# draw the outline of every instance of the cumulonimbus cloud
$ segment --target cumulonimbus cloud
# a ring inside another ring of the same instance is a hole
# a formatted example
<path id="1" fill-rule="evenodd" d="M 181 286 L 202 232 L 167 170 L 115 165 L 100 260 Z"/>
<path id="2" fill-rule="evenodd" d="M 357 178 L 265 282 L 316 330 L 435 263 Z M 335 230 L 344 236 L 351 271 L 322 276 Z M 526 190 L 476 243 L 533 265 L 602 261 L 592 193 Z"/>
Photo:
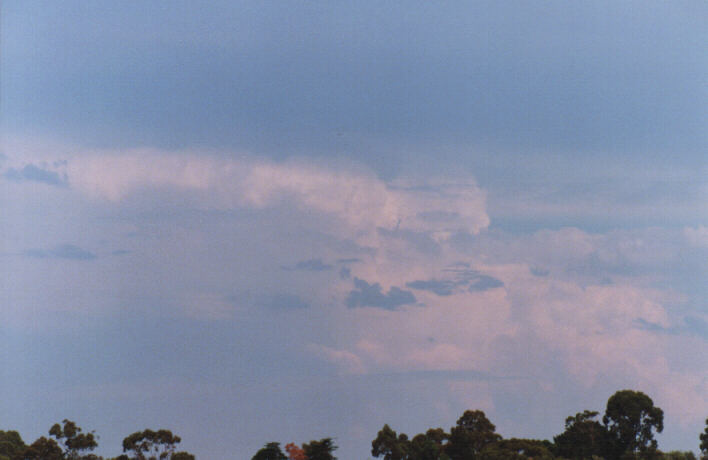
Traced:
<path id="1" fill-rule="evenodd" d="M 135 193 L 153 190 L 170 190 L 194 194 L 201 205 L 214 208 L 234 208 L 243 207 L 260 209 L 288 202 L 302 209 L 333 216 L 355 233 L 371 233 L 378 228 L 403 229 L 419 232 L 435 232 L 436 239 L 460 231 L 476 234 L 490 224 L 486 210 L 486 194 L 473 180 L 453 181 L 429 180 L 423 183 L 400 180 L 389 184 L 371 173 L 329 169 L 301 162 L 279 163 L 248 158 L 228 159 L 214 156 L 190 154 L 173 154 L 152 150 L 137 150 L 122 153 L 83 155 L 70 159 L 65 169 L 71 186 L 94 197 L 115 201 L 119 201 Z"/>

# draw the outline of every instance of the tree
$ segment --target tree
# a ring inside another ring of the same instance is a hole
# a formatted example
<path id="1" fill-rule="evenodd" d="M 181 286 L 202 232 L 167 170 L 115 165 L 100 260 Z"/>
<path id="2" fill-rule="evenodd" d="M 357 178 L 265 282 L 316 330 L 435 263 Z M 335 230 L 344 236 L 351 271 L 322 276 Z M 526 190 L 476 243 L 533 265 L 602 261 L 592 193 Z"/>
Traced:
<path id="1" fill-rule="evenodd" d="M 708 459 L 708 417 L 706 420 L 706 426 L 703 433 L 699 436 L 700 441 L 701 441 L 699 446 L 701 451 L 702 457 L 704 460 Z"/>
<path id="2" fill-rule="evenodd" d="M 0 430 L 0 460 L 11 460 L 17 458 L 27 447 L 17 431 L 4 431 Z"/>
<path id="3" fill-rule="evenodd" d="M 94 432 L 83 433 L 81 428 L 77 426 L 75 422 L 65 419 L 62 421 L 63 426 L 58 423 L 54 424 L 49 430 L 49 434 L 57 439 L 57 441 L 63 444 L 64 448 L 63 452 L 64 456 L 67 460 L 88 460 L 99 459 L 93 454 L 81 452 L 90 451 L 98 446 Z"/>
<path id="4" fill-rule="evenodd" d="M 500 440 L 489 444 L 481 451 L 480 458 L 487 460 L 551 460 L 554 458 L 549 448 L 551 444 L 547 441 L 543 441 L 527 439 L 521 439 L 511 438 L 513 439 Z"/>
<path id="5" fill-rule="evenodd" d="M 307 460 L 305 453 L 300 447 L 293 443 L 288 443 L 290 444 L 286 444 L 285 449 L 288 454 L 289 460 Z"/>
<path id="6" fill-rule="evenodd" d="M 282 451 L 278 442 L 269 442 L 255 454 L 252 458 L 252 460 L 289 460 Z"/>
<path id="7" fill-rule="evenodd" d="M 64 453 L 61 448 L 55 440 L 44 437 L 40 437 L 23 451 L 17 458 L 21 460 L 64 460 L 65 458 Z"/>
<path id="8" fill-rule="evenodd" d="M 445 443 L 450 436 L 441 428 L 427 430 L 425 434 L 419 434 L 413 437 L 410 443 L 409 454 L 410 460 L 449 460 L 449 458 L 445 453 Z"/>
<path id="9" fill-rule="evenodd" d="M 603 421 L 608 430 L 613 443 L 613 452 L 609 457 L 618 458 L 628 454 L 632 455 L 638 453 L 644 457 L 652 456 L 657 450 L 657 443 L 654 439 L 654 432 L 663 432 L 663 412 L 661 408 L 655 407 L 652 400 L 645 393 L 629 390 L 622 390 L 609 397 Z"/>
<path id="10" fill-rule="evenodd" d="M 181 438 L 168 430 L 161 429 L 157 431 L 147 429 L 141 432 L 136 432 L 130 435 L 123 440 L 123 451 L 131 453 L 132 457 L 127 458 L 137 460 L 185 460 L 194 459 L 194 456 L 186 452 L 175 452 L 176 446 L 181 442 Z"/>
<path id="11" fill-rule="evenodd" d="M 477 410 L 474 411 L 468 410 L 458 419 L 456 426 L 451 428 L 449 440 L 444 452 L 453 460 L 473 460 L 479 458 L 479 454 L 485 446 L 501 439 L 501 436 L 495 432 L 495 425 L 489 421 L 483 411 Z"/>
<path id="12" fill-rule="evenodd" d="M 565 422 L 565 431 L 561 434 L 554 437 L 555 449 L 555 453 L 560 456 L 570 459 L 576 459 L 580 460 L 591 459 L 595 456 L 600 457 L 607 455 L 610 442 L 610 437 L 606 428 L 595 419 L 599 415 L 598 412 L 587 410 L 572 417 L 568 417 Z"/>
<path id="13" fill-rule="evenodd" d="M 332 452 L 338 448 L 333 442 L 332 438 L 324 438 L 319 441 L 314 440 L 309 443 L 303 444 L 303 449 L 306 456 L 307 460 L 336 460 L 336 458 Z"/>
<path id="14" fill-rule="evenodd" d="M 409 449 L 409 443 L 407 435 L 402 433 L 399 435 L 386 424 L 378 433 L 377 436 L 372 442 L 372 447 L 371 452 L 372 456 L 377 457 L 383 456 L 383 460 L 402 460 L 407 458 Z"/>

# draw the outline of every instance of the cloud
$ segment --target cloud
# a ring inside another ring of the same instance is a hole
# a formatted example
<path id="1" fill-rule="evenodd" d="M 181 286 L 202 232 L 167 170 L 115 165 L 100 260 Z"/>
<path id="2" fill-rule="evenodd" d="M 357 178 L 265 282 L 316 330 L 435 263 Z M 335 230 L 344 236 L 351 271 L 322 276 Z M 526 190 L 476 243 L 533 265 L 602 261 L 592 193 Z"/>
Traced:
<path id="1" fill-rule="evenodd" d="M 179 193 L 189 192 L 189 205 L 210 208 L 250 208 L 261 209 L 287 203 L 301 210 L 334 217 L 341 227 L 353 236 L 370 242 L 378 229 L 403 230 L 429 234 L 438 241 L 460 231 L 476 234 L 490 224 L 486 210 L 486 194 L 472 179 L 456 180 L 427 179 L 423 181 L 403 180 L 384 182 L 370 172 L 325 168 L 302 162 L 275 163 L 246 157 L 229 159 L 213 156 L 143 149 L 117 153 L 94 153 L 70 158 L 66 168 L 69 182 L 79 190 L 98 198 L 119 202 L 139 191 L 152 190 L 169 190 Z"/>
<path id="2" fill-rule="evenodd" d="M 286 270 L 319 271 L 327 271 L 332 269 L 333 265 L 325 264 L 321 259 L 311 259 L 298 262 L 293 266 L 282 266 L 281 269 Z"/>
<path id="3" fill-rule="evenodd" d="M 403 290 L 393 285 L 387 293 L 383 293 L 381 285 L 377 283 L 370 284 L 363 280 L 355 277 L 354 280 L 355 289 L 350 292 L 346 300 L 346 305 L 350 308 L 371 306 L 391 310 L 403 305 L 414 304 L 416 299 L 412 292 Z"/>
<path id="4" fill-rule="evenodd" d="M 51 249 L 30 249 L 25 251 L 24 255 L 35 258 L 42 258 L 78 260 L 91 260 L 96 259 L 97 256 L 91 252 L 74 245 L 68 244 L 64 244 Z"/>
<path id="5" fill-rule="evenodd" d="M 60 187 L 64 187 L 67 185 L 66 178 L 62 178 L 57 172 L 41 168 L 33 164 L 26 164 L 22 169 L 8 168 L 3 175 L 8 180 L 19 182 L 37 182 Z"/>
<path id="6" fill-rule="evenodd" d="M 684 229 L 684 234 L 688 242 L 693 246 L 703 248 L 708 248 L 708 227 L 701 225 L 694 228 L 692 227 L 688 227 Z"/>
<path id="7" fill-rule="evenodd" d="M 447 296 L 452 294 L 458 283 L 447 280 L 442 280 L 432 279 L 430 280 L 419 280 L 406 283 L 407 287 L 419 290 L 426 290 L 434 293 L 440 296 Z"/>
<path id="8" fill-rule="evenodd" d="M 470 292 L 479 291 L 483 291 L 505 286 L 503 282 L 491 276 L 480 273 L 478 271 L 465 268 L 447 268 L 442 271 L 453 275 L 453 279 L 441 279 L 419 280 L 406 283 L 407 287 L 419 290 L 429 291 L 439 296 L 447 296 L 452 295 L 458 288 L 467 288 Z"/>
<path id="9" fill-rule="evenodd" d="M 268 296 L 265 296 L 259 299 L 256 303 L 258 305 L 266 308 L 279 310 L 280 309 L 304 309 L 309 307 L 309 304 L 303 300 L 298 296 L 285 293 L 279 293 Z"/>
<path id="10" fill-rule="evenodd" d="M 497 279 L 490 276 L 480 274 L 471 280 L 469 285 L 469 289 L 471 292 L 476 291 L 484 291 L 490 289 L 498 288 L 504 286 L 503 282 Z"/>

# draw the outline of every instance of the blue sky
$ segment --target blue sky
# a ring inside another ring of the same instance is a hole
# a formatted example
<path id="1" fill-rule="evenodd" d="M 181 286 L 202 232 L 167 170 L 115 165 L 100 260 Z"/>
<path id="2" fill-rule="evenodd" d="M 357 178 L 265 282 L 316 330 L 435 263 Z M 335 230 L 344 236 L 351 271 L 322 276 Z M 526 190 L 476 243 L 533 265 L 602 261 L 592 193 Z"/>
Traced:
<path id="1" fill-rule="evenodd" d="M 465 409 L 483 409 L 504 436 L 549 438 L 562 431 L 564 418 L 585 409 L 602 410 L 609 395 L 623 387 L 646 391 L 667 414 L 662 448 L 694 449 L 708 410 L 708 184 L 706 4 L 702 2 L 477 2 L 464 5 L 423 2 L 311 2 L 296 6 L 273 2 L 214 2 L 198 8 L 191 2 L 7 2 L 2 4 L 0 156 L 2 320 L 0 324 L 3 378 L 2 422 L 31 440 L 65 417 L 99 433 L 102 453 L 118 452 L 122 437 L 141 428 L 172 428 L 200 458 L 248 458 L 267 441 L 303 442 L 331 435 L 340 446 L 340 459 L 367 458 L 371 440 L 384 423 L 413 435 L 433 426 L 450 427 Z"/>

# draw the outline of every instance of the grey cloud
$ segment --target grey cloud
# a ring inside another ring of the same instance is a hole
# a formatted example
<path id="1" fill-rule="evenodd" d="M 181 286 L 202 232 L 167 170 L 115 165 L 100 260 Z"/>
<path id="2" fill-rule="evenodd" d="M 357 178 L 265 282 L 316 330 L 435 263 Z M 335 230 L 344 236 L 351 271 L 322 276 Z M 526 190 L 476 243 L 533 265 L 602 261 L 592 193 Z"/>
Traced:
<path id="1" fill-rule="evenodd" d="M 691 316 L 687 316 L 683 318 L 683 324 L 669 327 L 665 327 L 661 325 L 648 321 L 642 318 L 635 320 L 636 326 L 640 329 L 663 334 L 674 335 L 684 335 L 700 337 L 704 339 L 708 340 L 708 322 L 699 317 Z"/>
<path id="2" fill-rule="evenodd" d="M 66 179 L 61 177 L 57 172 L 46 170 L 32 164 L 27 164 L 21 169 L 10 168 L 2 175 L 7 179 L 12 181 L 21 182 L 27 181 L 44 183 L 50 185 L 63 187 L 67 185 Z"/>
<path id="3" fill-rule="evenodd" d="M 120 249 L 119 250 L 115 250 L 110 254 L 115 255 L 125 255 L 131 253 L 131 251 Z"/>
<path id="4" fill-rule="evenodd" d="M 530 267 L 529 269 L 531 274 L 538 277 L 545 277 L 549 275 L 550 271 L 547 269 L 540 267 Z"/>
<path id="5" fill-rule="evenodd" d="M 337 262 L 341 264 L 349 264 L 359 262 L 361 262 L 361 259 L 357 258 L 340 258 L 342 259 L 337 259 Z"/>
<path id="6" fill-rule="evenodd" d="M 349 279 L 351 276 L 351 271 L 350 269 L 346 267 L 342 267 L 339 272 L 339 274 L 340 278 L 345 279 Z"/>
<path id="7" fill-rule="evenodd" d="M 487 275 L 479 275 L 470 283 L 469 290 L 470 292 L 483 291 L 500 287 L 504 286 L 504 283 L 502 281 Z"/>
<path id="8" fill-rule="evenodd" d="M 350 308 L 368 306 L 377 307 L 392 310 L 402 305 L 413 304 L 417 301 L 412 292 L 403 290 L 395 286 L 391 287 L 387 293 L 383 293 L 380 283 L 370 284 L 364 280 L 355 277 L 354 280 L 355 289 L 350 292 L 346 300 L 346 305 Z"/>
<path id="9" fill-rule="evenodd" d="M 434 293 L 440 296 L 447 296 L 452 294 L 455 288 L 459 283 L 447 280 L 442 280 L 433 279 L 429 280 L 418 280 L 406 283 L 407 287 L 420 290 L 426 290 Z"/>
<path id="10" fill-rule="evenodd" d="M 286 270 L 319 271 L 326 271 L 332 269 L 332 265 L 326 264 L 320 259 L 318 258 L 298 262 L 293 266 L 281 266 L 281 269 Z"/>
<path id="11" fill-rule="evenodd" d="M 447 296 L 452 295 L 457 287 L 466 287 L 470 292 L 483 291 L 503 286 L 503 282 L 488 275 L 482 274 L 477 271 L 466 268 L 449 268 L 442 271 L 452 274 L 453 279 L 443 279 L 417 280 L 406 283 L 406 286 L 413 289 L 429 291 L 440 296 Z M 456 264 L 455 267 L 464 267 L 468 264 Z"/>
<path id="12" fill-rule="evenodd" d="M 51 249 L 30 249 L 24 252 L 25 256 L 36 258 L 69 259 L 70 260 L 92 260 L 96 258 L 95 254 L 89 251 L 74 245 L 68 244 L 64 244 Z"/>

